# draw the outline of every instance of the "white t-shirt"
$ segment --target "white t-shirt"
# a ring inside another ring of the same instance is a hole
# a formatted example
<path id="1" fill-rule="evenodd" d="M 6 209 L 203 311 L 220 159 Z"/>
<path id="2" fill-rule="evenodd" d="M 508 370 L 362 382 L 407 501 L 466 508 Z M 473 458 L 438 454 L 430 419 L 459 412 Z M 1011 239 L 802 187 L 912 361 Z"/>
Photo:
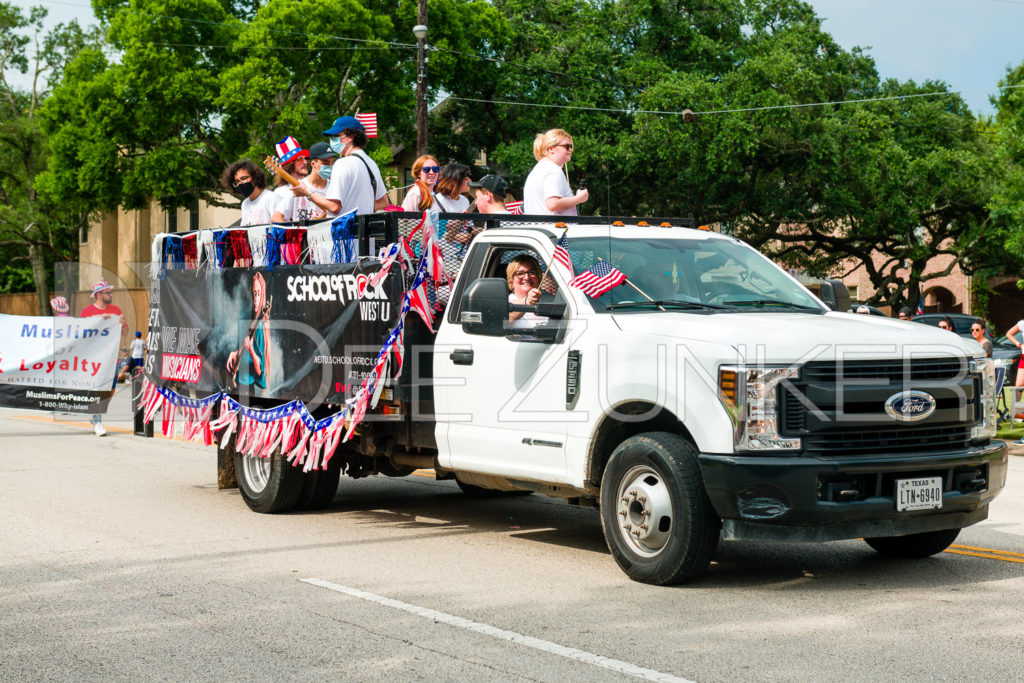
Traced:
<path id="1" fill-rule="evenodd" d="M 519 319 L 509 321 L 509 328 L 525 329 L 532 328 L 544 323 L 549 319 L 547 317 L 539 316 L 531 312 L 525 312 Z M 509 293 L 508 300 L 510 304 L 515 304 L 522 305 L 523 303 L 516 297 L 514 293 Z"/>
<path id="2" fill-rule="evenodd" d="M 144 357 L 144 353 L 146 346 L 146 342 L 141 338 L 134 338 L 130 345 L 131 355 L 133 359 L 141 359 Z"/>
<path id="3" fill-rule="evenodd" d="M 277 210 L 281 213 L 285 222 L 311 220 L 318 220 L 335 216 L 315 204 L 308 196 L 296 196 L 292 193 L 290 185 L 285 188 L 287 192 L 287 196 L 279 202 Z M 300 184 L 311 191 L 323 194 L 325 190 L 314 186 L 307 176 L 300 180 Z"/>
<path id="4" fill-rule="evenodd" d="M 269 224 L 272 223 L 272 216 L 277 207 L 277 196 L 271 191 L 264 189 L 254 201 L 247 197 L 241 202 L 241 209 L 242 215 L 241 226 L 249 226 Z"/>
<path id="5" fill-rule="evenodd" d="M 373 213 L 375 200 L 385 196 L 386 189 L 378 167 L 363 151 L 356 149 L 349 155 L 338 159 L 334 164 L 331 176 L 324 197 L 341 202 L 341 214 L 354 210 L 359 214 Z M 376 179 L 376 193 L 374 193 L 367 167 Z"/>
<path id="6" fill-rule="evenodd" d="M 551 197 L 570 197 L 574 195 L 562 168 L 547 158 L 543 158 L 535 166 L 526 179 L 523 191 L 524 213 L 534 215 L 561 215 L 574 216 L 578 214 L 575 206 L 559 212 L 553 212 L 546 207 L 546 200 Z"/>
<path id="7" fill-rule="evenodd" d="M 419 211 L 419 205 L 421 194 L 419 187 L 414 184 L 408 191 L 401 205 L 404 210 L 409 211 Z M 436 208 L 433 205 L 431 208 Z"/>
<path id="8" fill-rule="evenodd" d="M 471 201 L 464 195 L 459 195 L 455 200 L 445 195 L 435 192 L 433 196 L 434 198 L 434 208 L 443 213 L 463 213 L 468 207 Z"/>

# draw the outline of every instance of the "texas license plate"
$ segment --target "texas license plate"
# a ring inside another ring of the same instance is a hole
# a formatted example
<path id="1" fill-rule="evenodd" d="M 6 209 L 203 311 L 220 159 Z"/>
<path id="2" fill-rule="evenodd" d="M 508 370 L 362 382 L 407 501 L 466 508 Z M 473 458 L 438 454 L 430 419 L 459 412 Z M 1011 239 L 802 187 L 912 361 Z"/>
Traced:
<path id="1" fill-rule="evenodd" d="M 942 478 L 937 476 L 911 479 L 896 480 L 897 511 L 909 511 L 942 508 Z"/>

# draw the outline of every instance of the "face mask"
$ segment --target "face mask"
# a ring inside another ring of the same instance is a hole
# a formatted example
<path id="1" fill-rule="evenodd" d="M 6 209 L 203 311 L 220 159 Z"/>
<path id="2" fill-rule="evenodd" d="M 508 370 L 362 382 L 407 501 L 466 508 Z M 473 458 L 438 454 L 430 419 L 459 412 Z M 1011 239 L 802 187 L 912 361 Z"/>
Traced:
<path id="1" fill-rule="evenodd" d="M 341 154 L 344 147 L 341 141 L 339 136 L 330 136 L 329 141 L 329 145 L 332 151 L 338 154 Z"/>
<path id="2" fill-rule="evenodd" d="M 326 181 L 330 179 L 333 168 L 332 166 L 321 166 L 317 172 L 322 179 Z"/>
<path id="3" fill-rule="evenodd" d="M 250 181 L 240 184 L 235 187 L 235 192 L 244 198 L 244 197 L 248 197 L 251 195 L 255 188 L 254 184 Z"/>

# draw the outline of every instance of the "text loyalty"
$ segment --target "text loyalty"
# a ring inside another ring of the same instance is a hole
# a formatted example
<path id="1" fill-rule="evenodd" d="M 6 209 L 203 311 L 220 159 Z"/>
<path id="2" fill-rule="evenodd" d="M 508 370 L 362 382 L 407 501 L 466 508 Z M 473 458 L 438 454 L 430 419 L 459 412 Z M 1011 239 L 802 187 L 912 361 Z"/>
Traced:
<path id="1" fill-rule="evenodd" d="M 102 366 L 102 362 L 93 362 L 83 358 L 79 358 L 76 354 L 71 361 L 66 359 L 60 360 L 51 360 L 35 362 L 27 365 L 25 359 L 21 359 L 19 366 L 19 371 L 38 371 L 42 370 L 46 373 L 51 373 L 56 369 L 62 371 L 87 372 L 91 376 L 95 376 Z"/>

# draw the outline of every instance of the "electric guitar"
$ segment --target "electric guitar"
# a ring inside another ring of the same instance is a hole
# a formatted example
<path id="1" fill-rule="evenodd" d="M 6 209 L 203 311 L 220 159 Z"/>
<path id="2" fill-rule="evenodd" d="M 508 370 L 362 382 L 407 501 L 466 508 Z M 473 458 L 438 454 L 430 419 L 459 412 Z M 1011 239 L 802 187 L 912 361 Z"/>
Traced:
<path id="1" fill-rule="evenodd" d="M 232 388 L 237 388 L 237 374 L 240 368 L 242 359 L 242 355 L 245 351 L 246 341 L 251 342 L 254 336 L 258 326 L 270 312 L 272 304 L 272 295 L 263 306 L 258 316 L 253 319 L 251 323 L 245 340 L 242 341 L 238 349 L 235 353 L 235 366 L 230 375 L 229 383 Z M 266 374 L 266 363 L 264 362 L 263 374 Z M 266 353 L 264 353 L 264 361 L 266 360 Z M 264 343 L 268 342 L 265 338 Z"/>
<path id="2" fill-rule="evenodd" d="M 264 165 L 268 170 L 293 186 L 298 186 L 300 181 L 283 169 L 282 165 L 277 158 L 268 155 L 264 160 Z"/>

